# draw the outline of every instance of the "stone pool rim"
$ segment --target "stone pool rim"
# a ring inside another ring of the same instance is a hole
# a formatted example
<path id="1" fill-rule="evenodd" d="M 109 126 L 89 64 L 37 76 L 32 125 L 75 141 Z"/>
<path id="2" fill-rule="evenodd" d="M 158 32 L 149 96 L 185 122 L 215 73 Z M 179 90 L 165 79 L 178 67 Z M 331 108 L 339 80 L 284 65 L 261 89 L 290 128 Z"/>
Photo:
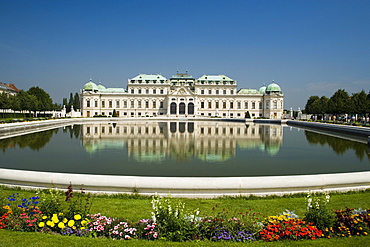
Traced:
<path id="1" fill-rule="evenodd" d="M 145 195 L 159 194 L 166 195 L 170 194 L 175 197 L 210 198 L 226 195 L 230 196 L 267 195 L 279 195 L 306 192 L 310 191 L 345 191 L 366 189 L 370 188 L 370 172 L 360 172 L 325 174 L 251 177 L 165 177 L 131 176 L 98 175 L 43 172 L 7 169 L 0 168 L 0 184 L 10 186 L 33 189 L 43 189 L 48 188 L 65 189 L 70 183 L 76 188 L 82 187 L 90 192 L 101 193 L 137 193 Z M 48 120 L 33 122 L 0 124 L 0 132 L 20 132 L 15 135 L 39 131 L 50 128 L 60 127 L 60 125 L 69 125 L 100 121 L 108 122 L 123 121 L 236 121 L 236 119 L 185 118 L 133 118 L 129 119 L 115 118 L 102 119 L 98 118 L 88 118 Z M 264 123 L 289 124 L 293 121 L 281 120 L 264 120 L 257 123 Z M 367 132 L 370 128 L 353 127 L 349 128 Z M 342 127 L 331 124 L 329 128 L 342 129 Z M 238 120 L 238 122 L 251 123 L 251 120 Z"/>

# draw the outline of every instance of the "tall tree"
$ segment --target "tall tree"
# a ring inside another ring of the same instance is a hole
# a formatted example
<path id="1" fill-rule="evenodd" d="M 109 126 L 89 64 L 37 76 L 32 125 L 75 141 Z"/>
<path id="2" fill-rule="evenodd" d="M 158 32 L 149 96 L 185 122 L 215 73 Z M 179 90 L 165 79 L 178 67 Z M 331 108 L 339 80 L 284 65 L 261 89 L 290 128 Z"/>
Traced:
<path id="1" fill-rule="evenodd" d="M 340 89 L 336 91 L 329 100 L 328 104 L 329 106 L 329 112 L 336 115 L 340 114 L 344 114 L 352 112 L 351 111 L 351 104 L 349 96 L 347 92 L 343 89 Z"/>
<path id="2" fill-rule="evenodd" d="M 317 108 L 318 101 L 321 99 L 317 96 L 310 96 L 310 97 L 307 101 L 305 108 L 305 111 L 309 114 L 315 114 L 319 113 L 319 110 Z"/>
<path id="3" fill-rule="evenodd" d="M 351 98 L 352 103 L 353 101 L 353 113 L 358 114 L 366 114 L 367 110 L 367 96 L 364 90 L 363 90 L 359 93 L 355 93 Z"/>
<path id="4" fill-rule="evenodd" d="M 73 99 L 73 95 L 71 92 L 70 95 L 69 100 L 67 108 L 67 112 L 70 112 L 71 110 L 71 105 L 72 107 L 74 100 L 73 102 L 74 97 Z"/>
<path id="5" fill-rule="evenodd" d="M 76 92 L 74 96 L 73 103 L 74 109 L 76 110 L 81 108 L 80 105 L 80 97 L 78 93 Z"/>
<path id="6" fill-rule="evenodd" d="M 4 92 L 3 91 L 0 95 L 0 109 L 4 110 L 3 111 L 3 118 L 5 117 L 4 114 L 5 109 L 10 109 L 11 107 L 11 97 L 14 97 Z"/>
<path id="7" fill-rule="evenodd" d="M 37 108 L 38 111 L 43 111 L 52 110 L 52 107 L 53 103 L 51 98 L 49 94 L 45 91 L 39 87 L 38 86 L 36 87 L 31 87 L 27 92 L 31 95 L 35 95 L 38 101 Z"/>

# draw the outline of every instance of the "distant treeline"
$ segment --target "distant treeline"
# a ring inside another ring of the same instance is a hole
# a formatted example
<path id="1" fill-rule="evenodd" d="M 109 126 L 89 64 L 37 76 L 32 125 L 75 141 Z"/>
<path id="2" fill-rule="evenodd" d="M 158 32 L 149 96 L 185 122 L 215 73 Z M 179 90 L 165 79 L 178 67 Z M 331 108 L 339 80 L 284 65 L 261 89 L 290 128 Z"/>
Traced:
<path id="1" fill-rule="evenodd" d="M 307 101 L 305 108 L 305 112 L 309 114 L 321 115 L 328 114 L 336 115 L 351 114 L 359 114 L 365 116 L 370 112 L 370 93 L 366 94 L 364 90 L 358 93 L 354 93 L 351 97 L 344 89 L 338 89 L 329 99 L 325 96 L 320 97 L 318 96 L 311 96 Z"/>
<path id="2" fill-rule="evenodd" d="M 51 98 L 49 94 L 42 89 L 38 87 L 31 87 L 28 91 L 20 90 L 17 94 L 13 95 L 4 92 L 0 94 L 0 109 L 4 110 L 6 109 L 10 109 L 14 111 L 27 111 L 36 113 L 37 112 L 56 110 L 60 110 L 61 108 L 59 104 L 53 103 Z"/>

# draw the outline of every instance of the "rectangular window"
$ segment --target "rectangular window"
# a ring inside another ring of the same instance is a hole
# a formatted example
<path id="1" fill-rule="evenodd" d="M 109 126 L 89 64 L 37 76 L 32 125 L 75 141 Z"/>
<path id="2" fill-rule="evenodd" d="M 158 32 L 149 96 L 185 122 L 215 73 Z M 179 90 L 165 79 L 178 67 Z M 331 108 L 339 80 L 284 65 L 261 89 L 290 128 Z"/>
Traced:
<path id="1" fill-rule="evenodd" d="M 204 108 L 204 102 L 201 102 L 201 108 Z"/>
<path id="2" fill-rule="evenodd" d="M 134 101 L 131 101 L 131 108 L 135 108 L 134 103 Z"/>
<path id="3" fill-rule="evenodd" d="M 201 90 L 201 94 L 204 94 L 204 90 Z"/>
<path id="4" fill-rule="evenodd" d="M 249 109 L 248 106 L 249 108 L 247 100 L 245 103 L 245 109 Z"/>
<path id="5" fill-rule="evenodd" d="M 212 94 L 212 90 L 208 90 L 208 94 Z"/>
<path id="6" fill-rule="evenodd" d="M 119 134 L 120 131 L 120 127 L 117 126 L 116 129 L 116 134 Z"/>
<path id="7" fill-rule="evenodd" d="M 104 108 L 105 108 L 105 101 L 102 101 L 101 103 L 101 107 Z"/>
<path id="8" fill-rule="evenodd" d="M 149 108 L 149 101 L 146 101 L 145 104 L 145 108 Z"/>
<path id="9" fill-rule="evenodd" d="M 231 109 L 235 108 L 232 106 L 234 106 L 233 102 L 230 102 L 230 109 Z"/>
<path id="10" fill-rule="evenodd" d="M 116 108 L 119 108 L 120 106 L 120 102 L 118 101 L 116 101 Z"/>
<path id="11" fill-rule="evenodd" d="M 96 107 L 98 107 L 98 102 L 99 101 L 95 100 L 94 105 Z"/>
<path id="12" fill-rule="evenodd" d="M 160 91 L 160 94 L 164 94 L 164 90 L 162 88 Z"/>
<path id="13" fill-rule="evenodd" d="M 259 109 L 262 109 L 262 102 L 259 102 Z"/>
<path id="14" fill-rule="evenodd" d="M 138 89 L 138 94 L 141 94 L 141 89 Z"/>
<path id="15" fill-rule="evenodd" d="M 216 90 L 216 94 L 218 95 L 219 94 L 219 90 Z"/>
<path id="16" fill-rule="evenodd" d="M 160 108 L 163 108 L 164 104 L 161 100 L 160 104 Z"/>
<path id="17" fill-rule="evenodd" d="M 157 108 L 156 107 L 156 101 L 153 101 L 153 109 Z"/>
<path id="18" fill-rule="evenodd" d="M 134 94 L 134 89 L 131 89 L 131 93 Z"/>
<path id="19" fill-rule="evenodd" d="M 87 100 L 86 104 L 87 102 L 87 105 L 85 106 L 90 107 L 90 100 Z"/>
<path id="20" fill-rule="evenodd" d="M 269 109 L 270 108 L 269 103 L 270 102 L 266 102 L 266 109 Z"/>
<path id="21" fill-rule="evenodd" d="M 226 95 L 226 90 L 223 90 L 223 94 Z"/>
<path id="22" fill-rule="evenodd" d="M 109 108 L 112 108 L 112 101 L 109 101 Z"/>
<path id="23" fill-rule="evenodd" d="M 109 126 L 109 134 L 112 134 L 112 130 L 113 130 L 112 126 Z"/>
<path id="24" fill-rule="evenodd" d="M 230 94 L 233 95 L 234 93 L 234 91 L 232 90 L 230 90 Z"/>
<path id="25" fill-rule="evenodd" d="M 223 102 L 223 109 L 226 109 L 226 102 Z"/>
<path id="26" fill-rule="evenodd" d="M 103 135 L 104 133 L 105 135 L 105 128 L 106 127 L 102 126 L 102 131 L 101 129 Z"/>
<path id="27" fill-rule="evenodd" d="M 156 89 L 153 89 L 153 94 L 156 94 Z"/>
<path id="28" fill-rule="evenodd" d="M 212 102 L 208 102 L 208 108 L 211 109 L 212 107 Z"/>
<path id="29" fill-rule="evenodd" d="M 277 102 L 273 102 L 273 105 L 274 109 L 277 109 Z"/>
<path id="30" fill-rule="evenodd" d="M 87 127 L 86 130 L 86 134 L 90 134 L 90 127 Z"/>
<path id="31" fill-rule="evenodd" d="M 237 109 L 241 109 L 241 102 L 237 102 Z"/>
<path id="32" fill-rule="evenodd" d="M 149 89 L 146 89 L 146 94 L 149 94 Z"/>
<path id="33" fill-rule="evenodd" d="M 142 102 L 140 101 L 138 101 L 138 108 L 141 108 L 142 106 Z"/>
<path id="34" fill-rule="evenodd" d="M 217 100 L 216 105 L 216 109 L 220 108 L 219 107 L 219 102 Z"/>
<path id="35" fill-rule="evenodd" d="M 123 101 L 123 108 L 127 108 L 127 101 L 125 101 L 127 100 Z"/>
<path id="36" fill-rule="evenodd" d="M 255 109 L 256 108 L 255 103 L 256 102 L 252 102 L 252 109 Z"/>

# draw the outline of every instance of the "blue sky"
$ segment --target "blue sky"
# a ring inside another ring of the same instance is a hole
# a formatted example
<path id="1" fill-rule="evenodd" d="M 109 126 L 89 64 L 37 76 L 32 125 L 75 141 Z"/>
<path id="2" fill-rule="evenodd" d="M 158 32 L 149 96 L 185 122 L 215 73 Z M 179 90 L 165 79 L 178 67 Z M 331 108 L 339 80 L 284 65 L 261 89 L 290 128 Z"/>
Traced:
<path id="1" fill-rule="evenodd" d="M 187 71 L 196 78 L 204 74 L 225 74 L 238 81 L 238 88 L 258 88 L 273 81 L 280 85 L 285 95 L 285 109 L 304 107 L 309 95 L 330 96 L 338 89 L 345 89 L 350 95 L 363 89 L 368 93 L 370 89 L 370 0 L 274 1 L 241 1 L 237 0 L 221 1 L 214 0 L 182 1 L 18 1 L 0 0 L 0 81 L 15 84 L 18 88 L 26 90 L 33 86 L 39 86 L 49 92 L 55 102 L 61 103 L 63 97 L 69 97 L 70 92 L 78 92 L 90 78 L 108 87 L 126 87 L 128 79 L 140 73 L 153 74 L 160 73 L 168 78 L 178 71 Z"/>

